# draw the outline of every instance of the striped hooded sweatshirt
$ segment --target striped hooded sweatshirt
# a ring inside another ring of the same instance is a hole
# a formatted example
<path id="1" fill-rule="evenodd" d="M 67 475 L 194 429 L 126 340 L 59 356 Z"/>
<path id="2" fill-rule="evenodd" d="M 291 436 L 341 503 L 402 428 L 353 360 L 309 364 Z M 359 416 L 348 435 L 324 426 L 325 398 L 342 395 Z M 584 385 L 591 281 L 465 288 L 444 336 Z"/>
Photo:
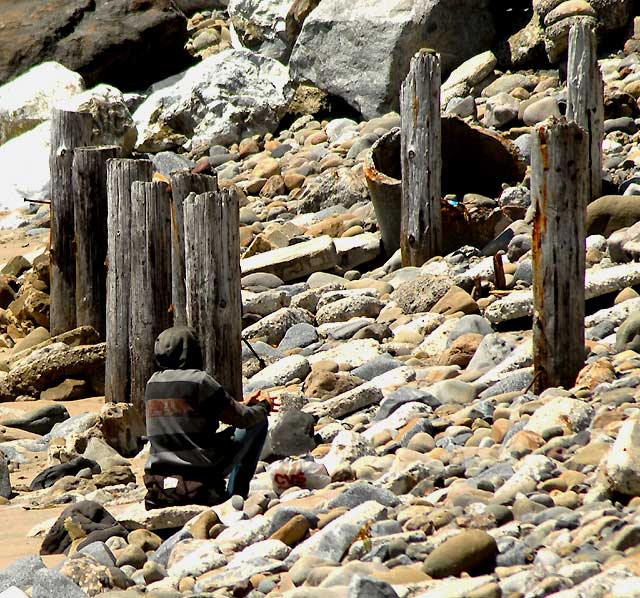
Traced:
<path id="1" fill-rule="evenodd" d="M 145 404 L 147 435 L 150 442 L 150 455 L 145 468 L 148 474 L 167 476 L 182 475 L 185 479 L 207 482 L 216 486 L 224 482 L 225 468 L 232 456 L 227 454 L 231 429 L 218 433 L 219 422 L 246 429 L 267 419 L 268 407 L 263 404 L 248 407 L 234 400 L 215 379 L 202 370 L 201 350 L 195 332 L 189 327 L 173 327 L 161 333 L 155 342 L 155 359 L 161 370 L 153 374 L 146 385 Z"/>

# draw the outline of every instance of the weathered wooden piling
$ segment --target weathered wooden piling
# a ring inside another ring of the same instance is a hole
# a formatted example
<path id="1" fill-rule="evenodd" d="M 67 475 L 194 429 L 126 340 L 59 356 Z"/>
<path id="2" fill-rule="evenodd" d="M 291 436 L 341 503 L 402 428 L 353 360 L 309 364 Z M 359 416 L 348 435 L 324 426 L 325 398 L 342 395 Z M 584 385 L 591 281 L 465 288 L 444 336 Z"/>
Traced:
<path id="1" fill-rule="evenodd" d="M 132 284 L 131 275 L 131 264 L 132 260 L 131 239 L 132 214 L 131 209 L 131 189 L 134 181 L 151 181 L 153 166 L 150 160 L 116 159 L 107 162 L 108 222 L 107 310 L 107 322 L 106 335 L 107 349 L 105 383 L 107 401 L 116 402 L 130 402 L 131 396 L 130 373 L 130 296 Z"/>
<path id="2" fill-rule="evenodd" d="M 441 72 L 439 55 L 427 50 L 421 50 L 412 59 L 409 73 L 402 86 L 400 99 L 402 128 L 401 139 L 402 185 L 401 248 L 403 266 L 420 266 L 429 259 L 441 253 L 442 245 L 441 201 L 441 132 L 440 99 Z"/>
<path id="3" fill-rule="evenodd" d="M 106 333 L 106 280 L 107 236 L 107 160 L 120 156 L 120 146 L 77 148 L 74 152 L 72 174 L 74 198 L 76 291 L 76 318 L 78 326 L 88 325 L 93 327 L 104 341 Z"/>
<path id="4" fill-rule="evenodd" d="M 586 131 L 573 122 L 563 119 L 548 121 L 537 127 L 533 136 L 531 190 L 535 211 L 533 236 L 534 302 L 533 341 L 534 373 L 534 390 L 537 394 L 549 387 L 557 386 L 572 387 L 584 363 L 585 271 L 585 230 L 586 208 L 589 196 L 589 178 L 588 173 L 589 139 Z"/>
<path id="5" fill-rule="evenodd" d="M 589 133 L 589 153 L 588 157 L 589 179 L 589 201 L 593 201 L 602 195 L 602 144 L 604 136 L 604 117 L 603 82 L 597 59 L 597 45 L 596 34 L 590 26 L 582 21 L 570 27 L 567 72 L 567 119 L 575 122 Z"/>
<path id="6" fill-rule="evenodd" d="M 50 259 L 51 263 L 50 288 L 50 329 L 52 336 L 76 328 L 76 271 L 74 233 L 74 198 L 72 180 L 72 168 L 74 148 L 90 145 L 92 135 L 93 119 L 90 113 L 70 111 L 53 108 L 51 118 L 51 145 L 49 162 L 51 183 L 51 238 Z"/>
<path id="7" fill-rule="evenodd" d="M 174 173 L 171 177 L 172 201 L 171 205 L 172 233 L 171 246 L 172 268 L 172 301 L 175 325 L 186 325 L 187 320 L 186 313 L 185 266 L 184 220 L 184 213 L 183 206 L 185 198 L 191 193 L 198 194 L 217 191 L 217 177 L 200 174 L 192 174 L 188 171 Z"/>
<path id="8" fill-rule="evenodd" d="M 192 194 L 184 201 L 184 226 L 186 274 L 186 303 L 188 324 L 197 330 L 202 347 L 206 371 L 217 379 L 228 392 L 238 400 L 242 400 L 241 313 L 240 257 L 239 232 L 239 197 L 233 189 L 222 189 L 217 192 L 209 192 L 197 195 Z"/>
<path id="9" fill-rule="evenodd" d="M 154 346 L 157 336 L 164 330 L 172 325 L 171 307 L 171 227 L 170 194 L 168 186 L 165 182 L 138 182 L 133 183 L 131 189 L 131 218 L 133 224 L 131 228 L 131 336 L 130 340 L 131 358 L 131 403 L 142 412 L 146 383 L 155 370 Z"/>

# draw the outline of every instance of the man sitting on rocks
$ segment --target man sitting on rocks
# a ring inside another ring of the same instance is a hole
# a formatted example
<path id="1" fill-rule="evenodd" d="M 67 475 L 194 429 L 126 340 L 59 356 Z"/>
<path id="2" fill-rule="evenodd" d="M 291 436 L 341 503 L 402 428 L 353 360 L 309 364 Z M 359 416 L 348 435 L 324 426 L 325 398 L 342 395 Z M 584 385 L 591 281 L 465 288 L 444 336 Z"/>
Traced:
<path id="1" fill-rule="evenodd" d="M 146 385 L 145 402 L 147 435 L 150 442 L 150 457 L 146 464 L 144 481 L 147 488 L 145 503 L 147 509 L 186 504 L 217 504 L 236 494 L 246 498 L 267 433 L 267 414 L 277 406 L 271 398 L 257 402 L 255 395 L 245 404 L 239 403 L 225 391 L 217 381 L 202 370 L 202 358 L 200 346 L 194 330 L 187 327 L 173 327 L 161 333 L 155 342 L 155 359 L 161 370 L 153 374 Z M 232 427 L 218 431 L 220 421 Z M 225 476 L 229 476 L 228 484 L 225 489 Z"/>

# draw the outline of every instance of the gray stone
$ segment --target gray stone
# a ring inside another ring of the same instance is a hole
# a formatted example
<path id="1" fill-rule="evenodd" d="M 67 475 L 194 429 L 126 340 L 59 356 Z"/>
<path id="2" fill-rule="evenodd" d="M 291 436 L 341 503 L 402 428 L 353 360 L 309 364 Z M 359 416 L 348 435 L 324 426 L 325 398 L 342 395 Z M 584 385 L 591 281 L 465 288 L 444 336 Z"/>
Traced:
<path id="1" fill-rule="evenodd" d="M 354 319 L 344 323 L 331 324 L 330 328 L 323 329 L 323 333 L 326 333 L 327 338 L 333 340 L 344 340 L 352 338 L 371 338 L 366 336 L 357 335 L 355 334 L 367 327 L 371 321 L 369 318 L 362 318 L 360 319 Z"/>
<path id="2" fill-rule="evenodd" d="M 407 3 L 402 0 L 383 2 L 379 0 L 358 0 L 348 3 L 337 0 L 324 0 L 306 19 L 291 56 L 290 65 L 294 79 L 302 81 L 309 81 L 323 90 L 344 99 L 368 119 L 397 108 L 400 86 L 408 70 L 411 57 L 421 47 L 435 48 L 441 54 L 445 73 L 490 45 L 495 30 L 487 1 L 467 1 L 461 3 L 455 11 L 449 10 L 447 3 L 437 0 L 424 4 Z M 367 52 L 362 51 L 362 31 L 367 31 Z"/>
<path id="3" fill-rule="evenodd" d="M 166 151 L 164 152 L 159 152 L 153 156 L 153 165 L 155 170 L 167 177 L 169 177 L 173 172 L 186 169 L 190 170 L 195 167 L 195 163 L 182 154 L 177 154 L 173 152 Z"/>
<path id="4" fill-rule="evenodd" d="M 75 598 L 86 598 L 87 594 L 74 582 L 68 577 L 54 570 L 42 569 L 36 572 L 33 578 L 33 586 L 31 594 L 32 598 L 50 598 L 54 597 Z"/>
<path id="5" fill-rule="evenodd" d="M 321 174 L 306 184 L 298 203 L 298 209 L 299 213 L 317 212 L 338 205 L 348 208 L 359 202 L 368 201 L 369 195 L 365 180 L 361 173 L 351 168 L 343 167 L 334 170 L 332 169 Z"/>
<path id="6" fill-rule="evenodd" d="M 484 336 L 493 333 L 493 329 L 489 321 L 481 316 L 474 314 L 462 316 L 458 321 L 447 337 L 447 347 L 451 346 L 456 339 L 466 334 L 480 334 Z"/>
<path id="7" fill-rule="evenodd" d="M 519 87 L 531 89 L 535 84 L 535 80 L 533 77 L 517 73 L 514 74 L 506 74 L 499 77 L 483 89 L 481 95 L 484 97 L 489 98 L 498 94 L 499 93 L 509 93 Z"/>
<path id="8" fill-rule="evenodd" d="M 241 278 L 241 284 L 242 288 L 255 287 L 264 287 L 270 289 L 275 289 L 285 284 L 284 281 L 274 274 L 263 272 L 257 272 L 255 273 L 246 275 Z"/>
<path id="9" fill-rule="evenodd" d="M 321 306 L 319 305 L 316 315 L 316 320 L 318 324 L 334 322 L 343 322 L 355 317 L 361 317 L 376 318 L 384 306 L 384 303 L 376 297 L 365 295 L 353 295 Z"/>
<path id="10" fill-rule="evenodd" d="M 12 494 L 12 488 L 10 478 L 9 465 L 9 461 L 7 457 L 4 452 L 0 449 L 0 497 L 6 498 L 10 498 Z"/>
<path id="11" fill-rule="evenodd" d="M 361 504 L 367 501 L 375 501 L 381 504 L 390 507 L 396 507 L 400 502 L 393 492 L 383 488 L 379 488 L 365 481 L 351 484 L 338 496 L 328 501 L 325 506 L 325 510 L 341 507 L 345 507 L 352 509 Z"/>
<path id="12" fill-rule="evenodd" d="M 279 343 L 284 337 L 288 329 L 294 325 L 300 323 L 304 323 L 311 324 L 314 319 L 312 315 L 304 309 L 287 307 L 279 310 L 263 318 L 254 324 L 244 329 L 242 334 L 243 338 L 249 339 L 259 337 L 265 337 L 267 343 L 275 345 Z"/>
<path id="13" fill-rule="evenodd" d="M 269 432 L 268 441 L 272 454 L 281 457 L 285 457 L 301 455 L 311 452 L 315 448 L 314 431 L 315 419 L 312 415 L 296 410 L 290 410 L 282 414 L 274 425 L 270 427 Z"/>
<path id="14" fill-rule="evenodd" d="M 291 299 L 289 295 L 282 289 L 272 289 L 257 293 L 245 291 L 242 294 L 243 303 L 242 308 L 242 314 L 254 314 L 263 317 L 272 313 L 283 307 L 289 306 Z"/>
<path id="15" fill-rule="evenodd" d="M 139 151 L 155 151 L 168 149 L 184 144 L 188 138 L 193 138 L 193 143 L 220 144 L 229 144 L 255 134 L 264 134 L 276 128 L 292 95 L 288 71 L 283 65 L 272 59 L 244 50 L 233 50 L 229 49 L 211 56 L 184 72 L 179 78 L 158 87 L 133 114 L 139 132 L 138 147 Z"/>
<path id="16" fill-rule="evenodd" d="M 527 258 L 520 261 L 518 265 L 514 274 L 514 279 L 517 281 L 523 282 L 529 285 L 533 284 L 533 268 L 532 259 Z"/>
<path id="17" fill-rule="evenodd" d="M 446 293 L 456 283 L 449 277 L 438 275 L 425 275 L 404 283 L 400 284 L 391 296 L 405 314 L 410 314 L 424 312 L 428 312 Z"/>
<path id="18" fill-rule="evenodd" d="M 512 122 L 517 119 L 520 102 L 515 98 L 507 93 L 502 92 L 490 98 L 486 104 L 486 110 L 483 122 L 484 126 L 499 128 Z"/>
<path id="19" fill-rule="evenodd" d="M 356 376 L 361 379 L 369 381 L 378 376 L 393 369 L 404 366 L 403 362 L 393 359 L 389 354 L 385 353 L 352 370 L 351 375 Z"/>
<path id="20" fill-rule="evenodd" d="M 96 541 L 81 548 L 78 552 L 92 556 L 99 564 L 109 567 L 116 565 L 116 559 L 115 557 L 109 548 L 104 542 Z"/>
<path id="21" fill-rule="evenodd" d="M 23 558 L 0 570 L 0 591 L 3 591 L 12 586 L 15 586 L 21 589 L 26 589 L 33 585 L 33 580 L 36 574 L 39 570 L 46 569 L 46 567 L 40 556 L 32 556 Z"/>
<path id="22" fill-rule="evenodd" d="M 263 369 L 250 379 L 244 388 L 244 392 L 248 393 L 258 390 L 286 385 L 295 379 L 304 380 L 311 370 L 308 360 L 304 357 L 300 355 L 292 355 L 283 358 Z"/>
<path id="23" fill-rule="evenodd" d="M 356 575 L 349 584 L 347 598 L 397 598 L 398 595 L 391 585 L 383 581 L 368 577 L 363 577 Z"/>
<path id="24" fill-rule="evenodd" d="M 618 329 L 616 336 L 616 351 L 621 352 L 625 350 L 632 350 L 640 354 L 640 312 L 635 312 L 628 316 Z"/>
<path id="25" fill-rule="evenodd" d="M 441 402 L 430 392 L 426 390 L 408 387 L 403 387 L 391 393 L 382 401 L 373 421 L 379 421 L 385 419 L 403 404 L 411 402 L 418 402 L 427 405 L 433 409 L 435 409 L 441 405 Z"/>
<path id="26" fill-rule="evenodd" d="M 535 101 L 527 106 L 522 113 L 522 119 L 526 125 L 531 126 L 543 121 L 551 117 L 560 118 L 561 115 L 556 97 L 548 96 Z"/>
<path id="27" fill-rule="evenodd" d="M 3 425 L 20 429 L 37 434 L 45 435 L 57 424 L 69 419 L 69 415 L 68 411 L 64 405 L 48 405 L 43 407 L 30 411 L 19 417 L 15 418 L 10 418 L 2 421 Z"/>
<path id="28" fill-rule="evenodd" d="M 188 531 L 183 529 L 177 532 L 164 541 L 161 545 L 149 558 L 149 560 L 156 562 L 166 567 L 171 553 L 176 544 L 184 540 L 193 538 L 192 534 Z"/>
<path id="29" fill-rule="evenodd" d="M 507 251 L 507 255 L 510 262 L 515 263 L 524 255 L 532 249 L 532 236 L 529 234 L 518 234 L 513 237 L 509 243 Z"/>
<path id="30" fill-rule="evenodd" d="M 532 141 L 532 137 L 530 133 L 526 133 L 517 137 L 513 142 L 513 143 L 518 149 L 526 164 L 530 164 L 531 156 Z"/>
<path id="31" fill-rule="evenodd" d="M 516 370 L 505 374 L 503 378 L 496 382 L 480 393 L 479 397 L 484 400 L 504 393 L 524 390 L 530 386 L 533 379 L 532 369 L 528 367 Z"/>
<path id="32" fill-rule="evenodd" d="M 278 346 L 281 351 L 285 351 L 289 349 L 306 347 L 318 341 L 318 335 L 314 326 L 306 322 L 302 322 L 294 325 L 286 331 L 285 335 Z"/>
<path id="33" fill-rule="evenodd" d="M 517 341 L 513 335 L 505 334 L 493 333 L 485 336 L 478 347 L 467 367 L 468 371 L 477 370 L 482 370 L 496 366 L 509 356 L 515 349 L 517 345 Z"/>

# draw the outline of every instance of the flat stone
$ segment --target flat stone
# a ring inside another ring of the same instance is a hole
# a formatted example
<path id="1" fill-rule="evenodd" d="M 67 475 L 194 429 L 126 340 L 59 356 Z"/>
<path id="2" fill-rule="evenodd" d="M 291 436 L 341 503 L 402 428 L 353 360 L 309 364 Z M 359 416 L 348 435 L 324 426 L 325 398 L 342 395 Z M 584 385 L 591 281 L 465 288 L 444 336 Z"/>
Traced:
<path id="1" fill-rule="evenodd" d="M 241 269 L 243 276 L 253 273 L 264 272 L 273 274 L 286 281 L 302 278 L 316 271 L 330 269 L 338 263 L 338 256 L 335 244 L 329 235 L 314 239 L 286 247 L 264 252 L 254 256 L 241 260 Z"/>

